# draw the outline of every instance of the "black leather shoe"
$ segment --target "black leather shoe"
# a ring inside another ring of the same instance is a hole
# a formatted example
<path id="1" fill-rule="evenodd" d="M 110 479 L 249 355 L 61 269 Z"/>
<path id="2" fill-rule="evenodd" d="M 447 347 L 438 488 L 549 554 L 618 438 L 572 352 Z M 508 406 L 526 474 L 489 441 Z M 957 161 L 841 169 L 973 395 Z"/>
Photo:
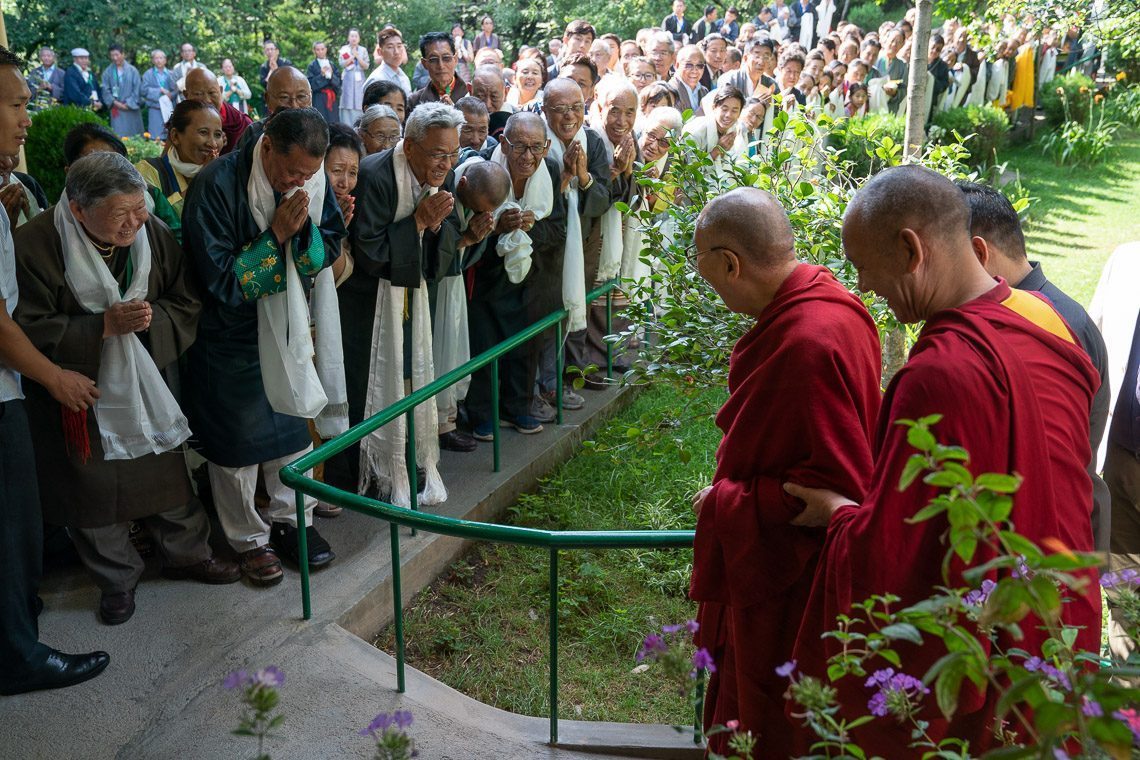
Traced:
<path id="1" fill-rule="evenodd" d="M 273 523 L 270 536 L 270 544 L 278 556 L 296 566 L 300 565 L 297 542 L 297 529 L 290 525 L 282 523 Z M 327 541 L 318 533 L 314 527 L 308 526 L 306 530 L 309 568 L 314 569 L 326 566 L 336 558 Z"/>
<path id="2" fill-rule="evenodd" d="M 109 655 L 101 651 L 84 654 L 67 654 L 52 649 L 44 663 L 25 676 L 0 684 L 0 694 L 7 696 L 35 691 L 67 687 L 81 683 L 97 676 L 106 668 L 110 660 Z"/>
<path id="3" fill-rule="evenodd" d="M 135 592 L 134 589 L 128 591 L 110 594 L 104 593 L 100 599 L 99 616 L 106 625 L 117 625 L 127 622 L 133 615 L 135 611 Z"/>
<path id="4" fill-rule="evenodd" d="M 439 435 L 439 445 L 441 449 L 446 450 L 465 453 L 474 451 L 478 446 L 477 441 L 471 436 L 457 430 L 453 430 Z"/>

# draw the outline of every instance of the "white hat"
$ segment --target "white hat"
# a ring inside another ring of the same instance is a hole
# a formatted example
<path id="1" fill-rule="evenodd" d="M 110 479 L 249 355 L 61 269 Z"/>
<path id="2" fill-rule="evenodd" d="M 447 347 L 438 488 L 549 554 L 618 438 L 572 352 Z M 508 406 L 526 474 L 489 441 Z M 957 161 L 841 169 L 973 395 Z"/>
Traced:
<path id="1" fill-rule="evenodd" d="M 76 48 L 71 50 L 71 55 L 73 58 L 78 57 L 90 57 L 90 52 L 83 48 Z"/>

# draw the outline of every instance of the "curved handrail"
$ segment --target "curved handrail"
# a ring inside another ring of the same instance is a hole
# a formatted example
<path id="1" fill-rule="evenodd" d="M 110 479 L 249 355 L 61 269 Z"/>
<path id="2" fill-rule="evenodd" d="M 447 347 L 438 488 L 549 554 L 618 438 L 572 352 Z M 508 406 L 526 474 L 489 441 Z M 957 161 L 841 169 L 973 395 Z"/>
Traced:
<path id="1" fill-rule="evenodd" d="M 298 525 L 305 525 L 305 494 L 389 523 L 392 571 L 393 620 L 396 636 L 397 691 L 405 691 L 404 651 L 399 526 L 460 538 L 543 548 L 550 553 L 549 615 L 550 635 L 550 743 L 557 744 L 558 552 L 577 549 L 692 548 L 694 530 L 658 530 L 560 531 L 487 523 L 422 512 L 416 508 L 416 478 L 413 467 L 409 473 L 412 497 L 412 507 L 403 507 L 343 490 L 311 478 L 304 474 L 402 415 L 406 415 L 409 441 L 414 441 L 414 408 L 487 364 L 492 364 L 494 456 L 494 470 L 499 468 L 497 380 L 499 358 L 552 327 L 556 327 L 560 344 L 566 308 L 552 313 L 383 410 L 281 469 L 280 481 L 295 490 Z M 301 574 L 303 618 L 312 618 L 306 530 L 298 530 L 298 558 Z M 610 280 L 586 295 L 587 304 L 604 295 L 607 303 L 607 331 L 612 328 L 612 295 L 619 281 Z M 562 422 L 561 392 L 562 359 L 558 351 L 557 383 L 557 421 Z M 612 345 L 607 344 L 607 373 L 612 376 Z M 700 710 L 698 706 L 695 738 L 699 742 Z M 414 459 L 414 448 L 408 455 Z"/>

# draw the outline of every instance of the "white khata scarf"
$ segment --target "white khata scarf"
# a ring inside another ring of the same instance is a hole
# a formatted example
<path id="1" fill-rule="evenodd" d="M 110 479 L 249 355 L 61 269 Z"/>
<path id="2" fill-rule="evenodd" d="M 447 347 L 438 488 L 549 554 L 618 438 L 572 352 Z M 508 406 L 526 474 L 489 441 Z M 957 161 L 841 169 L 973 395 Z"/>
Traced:
<path id="1" fill-rule="evenodd" d="M 579 196 L 578 177 L 573 177 L 565 194 L 567 202 L 567 238 L 563 268 L 563 306 L 569 313 L 567 332 L 576 332 L 586 328 L 586 297 L 584 254 L 581 221 L 579 214 Z M 560 139 L 547 125 L 547 134 L 550 141 L 549 155 L 556 161 L 561 170 L 563 166 L 565 150 Z M 588 147 L 584 124 L 573 137 L 585 153 Z"/>
<path id="2" fill-rule="evenodd" d="M 300 277 L 293 262 L 292 241 L 287 241 L 279 251 L 286 273 L 286 290 L 257 300 L 259 357 L 263 383 L 271 407 L 278 413 L 310 419 L 315 418 L 329 402 L 313 362 L 314 349 L 310 326 L 310 313 Z M 277 205 L 262 159 L 263 135 L 254 146 L 252 168 L 247 185 L 250 212 L 260 231 L 268 230 Z M 326 180 L 323 167 L 302 186 L 309 198 L 309 219 L 319 225 L 324 202 Z M 317 323 L 340 317 L 334 302 L 331 314 L 317 313 Z M 332 358 L 324 355 L 322 361 Z"/>
<path id="3" fill-rule="evenodd" d="M 431 316 L 426 282 L 421 277 L 420 285 L 409 293 L 381 278 L 378 288 L 372 339 L 370 382 L 366 397 L 365 418 L 370 417 L 404 398 L 403 318 L 406 299 L 410 297 L 412 328 L 412 371 L 411 382 L 413 390 L 424 387 L 434 380 Z M 405 417 L 401 416 L 361 440 L 361 491 L 375 482 L 394 506 L 409 507 L 411 502 L 405 447 L 407 436 Z M 447 491 L 439 472 L 438 415 L 435 397 L 414 408 L 417 460 L 426 470 L 425 490 L 418 503 L 425 505 L 435 505 L 447 500 Z M 404 152 L 403 140 L 392 150 L 397 194 L 397 206 L 394 222 L 414 214 L 418 200 L 414 191 L 415 181 Z M 427 188 L 426 194 L 435 194 L 437 188 Z"/>
<path id="4" fill-rule="evenodd" d="M 495 212 L 495 220 L 508 209 L 534 212 L 536 222 L 549 216 L 553 208 L 553 185 L 544 161 L 540 160 L 536 171 L 527 181 L 522 198 L 516 198 L 512 182 L 507 199 Z M 517 284 L 523 282 L 531 269 L 533 249 L 531 237 L 526 231 L 519 229 L 499 236 L 496 248 L 498 255 L 504 259 L 504 267 L 511 283 Z M 509 172 L 509 166 L 500 146 L 496 147 L 490 160 L 500 165 Z"/>
<path id="5" fill-rule="evenodd" d="M 432 344 L 435 376 L 439 377 L 455 369 L 470 360 L 470 349 L 467 304 L 464 276 L 460 274 L 443 277 L 438 285 L 433 325 L 433 339 Z M 465 398 L 470 384 L 470 375 L 439 393 L 436 398 L 439 424 L 443 425 L 452 422 L 457 411 L 458 400 Z M 460 234 L 466 231 L 471 215 L 463 206 L 457 194 L 454 200 L 460 221 Z M 473 156 L 455 169 L 456 183 L 472 165 L 484 161 L 481 157 Z M 460 249 L 459 256 L 465 258 L 467 249 Z"/>
<path id="6" fill-rule="evenodd" d="M 167 157 L 173 169 L 188 180 L 194 179 L 204 166 L 203 165 L 182 160 L 176 148 L 171 146 L 168 152 Z"/>
<path id="7" fill-rule="evenodd" d="M 97 384 L 101 395 L 93 406 L 105 460 L 127 460 L 171 450 L 190 437 L 187 421 L 137 334 L 131 333 L 103 339 Z M 62 243 L 65 280 L 81 306 L 92 314 L 102 314 L 116 303 L 146 299 L 152 260 L 148 235 L 145 226 L 139 230 L 128 252 L 133 266 L 132 278 L 124 294 L 72 212 L 65 191 L 56 206 L 53 219 Z"/>
<path id="8" fill-rule="evenodd" d="M 624 252 L 626 244 L 625 235 L 628 229 L 629 219 L 623 219 L 623 216 L 614 203 L 603 215 L 601 221 L 601 253 L 599 261 L 597 279 L 602 282 L 610 280 L 619 275 L 622 265 Z M 612 144 L 604 129 L 598 130 L 609 161 L 612 165 L 616 146 Z"/>

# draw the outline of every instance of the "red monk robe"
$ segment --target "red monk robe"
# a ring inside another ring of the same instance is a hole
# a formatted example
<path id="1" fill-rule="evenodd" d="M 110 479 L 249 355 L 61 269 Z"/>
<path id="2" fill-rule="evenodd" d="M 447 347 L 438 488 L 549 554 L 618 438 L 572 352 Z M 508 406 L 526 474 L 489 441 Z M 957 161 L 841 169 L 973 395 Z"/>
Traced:
<path id="1" fill-rule="evenodd" d="M 724 433 L 712 487 L 702 506 L 696 531 L 691 597 L 700 602 L 698 644 L 712 652 L 717 668 L 706 694 L 705 727 L 736 720 L 762 738 L 756 758 L 788 758 L 791 728 L 784 717 L 785 681 L 775 675 L 775 668 L 790 657 L 825 532 L 788 525 L 804 505 L 781 490 L 783 482 L 800 479 L 824 487 L 864 494 L 870 482 L 872 429 L 880 404 L 881 357 L 877 331 L 864 305 L 823 267 L 800 263 L 787 278 L 751 330 L 737 342 L 730 361 L 729 398 L 715 420 Z M 712 750 L 724 752 L 724 733 L 712 739 Z"/>
<path id="2" fill-rule="evenodd" d="M 820 639 L 822 632 L 835 629 L 835 617 L 874 594 L 895 593 L 907 605 L 929 596 L 940 583 L 946 516 L 911 526 L 903 521 L 929 503 L 937 490 L 918 481 L 901 494 L 898 489 L 901 473 L 913 450 L 906 442 L 906 429 L 892 423 L 899 418 L 915 419 L 935 413 L 944 415 L 933 431 L 941 443 L 967 448 L 972 473 L 1019 473 L 1026 479 L 1014 498 L 1011 519 L 1019 532 L 1039 544 L 1052 536 L 1077 551 L 1094 550 L 1091 527 L 1092 485 L 1087 473 L 1089 410 L 1099 380 L 1097 373 L 1064 321 L 1037 295 L 1013 290 L 1002 279 L 990 292 L 955 309 L 942 310 L 927 321 L 908 361 L 887 389 L 876 435 L 874 480 L 862 506 L 846 505 L 834 513 L 795 653 L 801 673 L 824 677 L 827 658 L 839 649 L 833 639 Z M 951 723 L 943 719 L 931 694 L 918 716 L 931 722 L 930 734 L 936 741 L 948 736 L 966 739 L 974 756 L 995 744 L 991 731 L 997 696 L 993 690 L 981 693 L 964 680 L 957 714 Z M 885 716 L 855 730 L 854 739 L 867 753 L 893 759 L 920 756 L 908 748 L 910 729 Z M 1087 651 L 1099 652 L 1101 624 L 1100 597 L 1095 570 L 1088 572 L 1091 594 L 1072 595 L 1061 616 L 1067 624 L 1083 626 L 1076 643 Z M 868 714 L 867 703 L 873 692 L 861 678 L 850 676 L 835 682 L 847 719 Z M 920 678 L 945 651 L 940 646 L 899 646 L 904 673 Z M 1045 635 L 1029 620 L 1023 622 L 1024 640 L 999 642 L 1004 649 L 1014 645 L 1039 655 Z M 815 737 L 797 730 L 797 749 L 802 753 Z M 951 586 L 963 585 L 960 562 L 952 569 Z M 870 668 L 890 667 L 885 661 L 875 661 Z M 988 560 L 980 548 L 975 563 Z"/>
<path id="3" fill-rule="evenodd" d="M 225 146 L 220 150 L 220 155 L 224 155 L 232 151 L 237 144 L 245 130 L 252 122 L 249 116 L 243 113 L 228 103 L 223 101 L 220 113 L 223 131 L 227 139 Z"/>

